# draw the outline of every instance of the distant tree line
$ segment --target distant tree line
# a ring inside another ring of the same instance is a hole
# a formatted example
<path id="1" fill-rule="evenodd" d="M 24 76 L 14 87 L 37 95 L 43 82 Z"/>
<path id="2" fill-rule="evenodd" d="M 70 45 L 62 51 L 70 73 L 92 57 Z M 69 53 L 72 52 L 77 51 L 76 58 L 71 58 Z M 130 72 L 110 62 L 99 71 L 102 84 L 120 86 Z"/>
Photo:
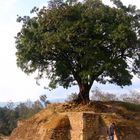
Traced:
<path id="1" fill-rule="evenodd" d="M 96 88 L 96 89 L 92 91 L 91 100 L 107 101 L 121 101 L 129 103 L 138 104 L 140 104 L 140 92 L 136 91 L 129 91 L 129 93 L 125 93 L 118 95 L 117 93 L 117 95 L 112 93 L 106 92 L 101 91 L 100 89 Z"/>
<path id="2" fill-rule="evenodd" d="M 140 104 L 140 92 L 136 91 L 131 91 L 128 93 L 120 94 L 119 96 L 117 93 L 117 95 L 113 93 L 105 92 L 101 90 L 98 88 L 94 89 L 96 90 L 92 90 L 91 97 L 90 96 L 91 101 L 120 101 L 128 103 L 136 104 Z M 71 102 L 76 101 L 77 97 L 78 99 L 78 94 L 76 93 L 72 93 L 71 96 L 70 94 L 66 100 L 66 102 Z"/>
<path id="3" fill-rule="evenodd" d="M 6 103 L 8 104 L 4 107 L 0 107 L 0 134 L 5 135 L 10 135 L 10 134 L 12 131 L 17 125 L 18 120 L 26 119 L 32 116 L 38 112 L 46 106 L 49 102 L 46 95 L 41 95 L 37 101 L 33 102 L 29 100 L 28 100 L 25 102 L 20 103 L 16 106 L 13 102 Z"/>

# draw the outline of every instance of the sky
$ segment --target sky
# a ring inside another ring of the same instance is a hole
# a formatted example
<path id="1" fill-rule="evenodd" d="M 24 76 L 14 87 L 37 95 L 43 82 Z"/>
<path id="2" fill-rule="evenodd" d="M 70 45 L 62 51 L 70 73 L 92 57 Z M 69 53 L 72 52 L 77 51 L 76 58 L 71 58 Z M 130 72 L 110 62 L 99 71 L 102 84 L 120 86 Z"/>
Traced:
<path id="1" fill-rule="evenodd" d="M 35 75 L 31 75 L 27 76 L 26 74 L 21 71 L 21 69 L 16 66 L 16 60 L 15 51 L 16 53 L 15 45 L 15 41 L 14 37 L 15 37 L 17 33 L 21 28 L 21 24 L 20 24 L 16 22 L 17 16 L 18 15 L 22 16 L 26 15 L 30 15 L 30 10 L 35 6 L 40 7 L 40 9 L 43 5 L 47 5 L 47 0 L 0 0 L 0 102 L 4 102 L 11 101 L 15 102 L 18 101 L 25 101 L 29 99 L 34 101 L 38 99 L 40 95 L 45 94 L 47 95 L 49 100 L 53 99 L 66 98 L 71 93 L 78 92 L 78 88 L 76 87 L 71 88 L 66 90 L 61 87 L 60 87 L 55 90 L 49 91 L 44 89 L 45 83 L 47 84 L 47 80 L 40 85 L 42 86 L 37 86 L 35 79 Z M 135 77 L 132 82 L 133 82 L 132 86 L 125 86 L 123 89 L 118 87 L 118 86 L 106 84 L 107 85 L 102 85 L 95 83 L 92 88 L 93 89 L 96 87 L 106 92 L 110 92 L 118 94 L 119 93 L 125 93 L 131 90 L 133 90 L 140 91 L 140 79 L 139 79 Z M 133 4 L 140 8 L 140 0 L 123 0 L 122 2 L 125 4 Z M 102 0 L 108 5 L 109 1 L 110 0 Z"/>

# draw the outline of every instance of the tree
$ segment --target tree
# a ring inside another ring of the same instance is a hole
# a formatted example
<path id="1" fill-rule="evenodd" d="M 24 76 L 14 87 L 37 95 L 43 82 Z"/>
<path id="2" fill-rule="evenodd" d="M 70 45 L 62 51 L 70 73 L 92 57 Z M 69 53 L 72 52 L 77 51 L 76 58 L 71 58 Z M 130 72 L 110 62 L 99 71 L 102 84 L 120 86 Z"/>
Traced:
<path id="1" fill-rule="evenodd" d="M 43 7 L 42 9 L 35 8 L 30 12 L 35 12 L 36 16 L 32 17 L 26 16 L 22 17 L 18 17 L 17 21 L 22 23 L 22 27 L 16 38 L 16 48 L 17 64 L 25 73 L 29 74 L 38 71 L 38 79 L 41 79 L 45 75 L 50 81 L 48 87 L 55 88 L 59 85 L 67 88 L 73 85 L 77 84 L 79 88 L 78 101 L 89 101 L 89 92 L 92 86 L 95 81 L 105 84 L 107 82 L 118 85 L 122 87 L 126 85 L 131 85 L 133 74 L 140 75 L 140 36 L 140 11 L 134 6 L 130 5 L 127 7 L 119 0 L 112 0 L 114 4 L 114 7 L 110 7 L 104 4 L 99 0 L 86 0 L 83 2 L 79 2 L 75 0 L 52 0 L 47 7 Z"/>
<path id="2" fill-rule="evenodd" d="M 6 106 L 9 110 L 13 110 L 14 108 L 14 103 L 11 101 L 9 101 Z"/>
<path id="3" fill-rule="evenodd" d="M 7 135 L 9 135 L 16 126 L 16 124 L 17 120 L 16 115 L 14 111 L 14 108 L 2 107 L 4 108 L 0 108 L 0 134 Z"/>
<path id="4" fill-rule="evenodd" d="M 123 94 L 119 97 L 123 100 L 122 101 L 131 103 L 136 104 L 140 104 L 140 92 L 134 91 L 130 91 L 130 93 L 128 94 Z"/>
<path id="5" fill-rule="evenodd" d="M 46 104 L 50 104 L 49 100 L 47 100 L 47 96 L 44 94 L 42 94 L 42 96 L 41 94 L 39 98 L 41 102 L 44 107 L 48 105 Z"/>
<path id="6" fill-rule="evenodd" d="M 95 101 L 93 100 L 100 101 L 118 101 L 118 97 L 117 99 L 116 94 L 105 92 L 101 91 L 100 89 L 96 88 L 96 89 L 92 91 L 91 100 Z"/>
<path id="7" fill-rule="evenodd" d="M 76 93 L 71 93 L 67 98 L 65 101 L 69 103 L 76 101 L 78 98 L 78 94 Z"/>

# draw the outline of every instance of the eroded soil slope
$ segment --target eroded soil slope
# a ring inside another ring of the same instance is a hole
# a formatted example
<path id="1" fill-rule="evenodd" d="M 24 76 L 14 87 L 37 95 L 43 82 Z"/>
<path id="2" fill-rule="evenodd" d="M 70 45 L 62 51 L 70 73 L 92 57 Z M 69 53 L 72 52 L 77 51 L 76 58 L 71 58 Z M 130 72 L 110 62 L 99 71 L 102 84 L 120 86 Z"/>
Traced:
<path id="1" fill-rule="evenodd" d="M 107 127 L 111 122 L 115 122 L 116 124 L 115 136 L 115 140 L 140 140 L 140 109 L 138 105 L 134 105 L 120 102 L 92 102 L 90 103 L 85 105 L 81 104 L 78 105 L 73 103 L 56 104 L 51 104 L 45 109 L 35 115 L 31 118 L 27 120 L 20 121 L 17 128 L 15 129 L 14 130 L 9 138 L 9 140 L 107 140 L 107 136 L 106 131 Z"/>

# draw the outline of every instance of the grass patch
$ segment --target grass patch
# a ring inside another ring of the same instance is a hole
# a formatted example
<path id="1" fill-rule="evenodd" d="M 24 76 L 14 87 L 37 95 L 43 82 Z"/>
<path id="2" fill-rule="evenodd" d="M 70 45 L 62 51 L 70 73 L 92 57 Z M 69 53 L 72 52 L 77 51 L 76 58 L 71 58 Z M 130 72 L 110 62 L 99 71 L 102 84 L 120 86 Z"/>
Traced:
<path id="1" fill-rule="evenodd" d="M 133 112 L 137 111 L 135 112 L 140 112 L 140 104 L 136 104 L 125 102 L 120 103 L 122 104 L 122 106 L 126 108 L 126 109 L 130 111 L 135 111 Z"/>

